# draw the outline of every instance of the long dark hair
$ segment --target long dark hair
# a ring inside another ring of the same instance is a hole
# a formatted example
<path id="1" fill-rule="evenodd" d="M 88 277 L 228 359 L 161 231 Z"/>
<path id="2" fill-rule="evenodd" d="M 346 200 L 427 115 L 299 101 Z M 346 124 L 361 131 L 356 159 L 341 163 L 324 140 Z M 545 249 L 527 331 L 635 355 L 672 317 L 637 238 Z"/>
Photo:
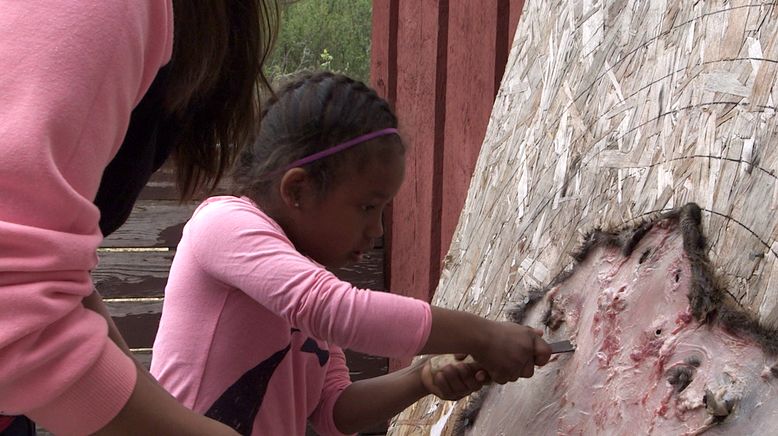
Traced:
<path id="1" fill-rule="evenodd" d="M 234 160 L 240 149 L 254 139 L 260 122 L 260 91 L 271 89 L 262 67 L 274 43 L 279 21 L 277 0 L 173 0 L 175 27 L 173 52 L 162 102 L 172 122 L 168 128 L 176 130 L 165 135 L 171 140 L 178 172 L 177 179 L 182 199 L 188 198 L 200 188 L 213 189 Z"/>
<path id="2" fill-rule="evenodd" d="M 237 195 L 245 195 L 256 201 L 264 199 L 282 175 L 278 170 L 300 158 L 328 148 L 360 135 L 381 129 L 397 127 L 397 119 L 388 102 L 376 94 L 374 90 L 362 83 L 344 75 L 327 72 L 304 73 L 278 91 L 264 106 L 259 135 L 252 145 L 244 149 L 238 160 L 233 174 L 234 190 Z M 368 147 L 356 147 L 304 166 L 322 194 L 335 182 L 344 163 L 350 159 L 360 166 L 373 152 L 399 144 L 404 153 L 404 145 L 398 136 L 389 136 L 395 139 Z"/>

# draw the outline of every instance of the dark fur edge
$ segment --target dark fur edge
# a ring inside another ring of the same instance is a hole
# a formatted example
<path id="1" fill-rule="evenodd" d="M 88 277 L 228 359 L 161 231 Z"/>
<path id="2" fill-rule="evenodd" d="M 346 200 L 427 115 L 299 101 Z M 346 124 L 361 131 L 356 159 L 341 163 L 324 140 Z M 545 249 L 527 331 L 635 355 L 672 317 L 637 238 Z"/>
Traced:
<path id="1" fill-rule="evenodd" d="M 544 295 L 548 292 L 549 286 L 542 288 L 538 288 L 534 287 L 530 288 L 523 300 L 514 307 L 507 310 L 507 316 L 510 321 L 519 324 L 523 319 L 527 311 L 543 298 Z"/>
<path id="2" fill-rule="evenodd" d="M 490 385 L 484 387 L 476 393 L 472 394 L 467 398 L 465 406 L 461 410 L 457 412 L 451 435 L 454 436 L 464 436 L 466 431 L 472 427 L 480 411 L 484 401 L 491 390 L 492 386 Z"/>
<path id="3" fill-rule="evenodd" d="M 721 280 L 715 275 L 706 254 L 706 240 L 700 229 L 701 219 L 701 210 L 696 204 L 690 203 L 681 208 L 680 224 L 684 240 L 684 248 L 689 259 L 692 270 L 692 280 L 691 287 L 688 297 L 693 316 L 699 323 L 712 325 L 717 323 L 725 330 L 738 336 L 751 338 L 759 344 L 768 355 L 774 356 L 778 355 L 778 329 L 769 328 L 760 323 L 756 317 L 742 308 L 738 302 L 724 291 L 725 287 Z"/>
<path id="4" fill-rule="evenodd" d="M 584 234 L 580 246 L 570 254 L 574 261 L 566 267 L 555 276 L 549 284 L 541 288 L 531 288 L 522 302 L 507 310 L 507 316 L 510 321 L 520 324 L 529 309 L 542 299 L 549 290 L 572 276 L 577 265 L 583 262 L 592 249 L 602 246 L 621 248 L 622 255 L 629 256 L 642 238 L 648 233 L 655 223 L 664 219 L 675 218 L 680 214 L 679 209 L 662 214 L 655 214 L 643 219 L 638 223 L 618 231 L 604 231 L 599 227 L 593 229 Z"/>

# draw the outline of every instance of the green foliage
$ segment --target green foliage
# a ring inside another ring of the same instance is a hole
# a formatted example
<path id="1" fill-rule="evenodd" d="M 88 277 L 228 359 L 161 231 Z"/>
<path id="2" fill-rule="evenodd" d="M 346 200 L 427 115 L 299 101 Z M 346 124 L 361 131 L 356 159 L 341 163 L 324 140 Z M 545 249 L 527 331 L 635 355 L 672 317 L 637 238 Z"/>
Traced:
<path id="1" fill-rule="evenodd" d="M 273 80 L 303 70 L 329 70 L 343 73 L 365 82 L 369 81 L 372 13 L 372 0 L 301 0 L 289 3 L 283 11 L 279 36 L 266 68 L 267 75 Z"/>

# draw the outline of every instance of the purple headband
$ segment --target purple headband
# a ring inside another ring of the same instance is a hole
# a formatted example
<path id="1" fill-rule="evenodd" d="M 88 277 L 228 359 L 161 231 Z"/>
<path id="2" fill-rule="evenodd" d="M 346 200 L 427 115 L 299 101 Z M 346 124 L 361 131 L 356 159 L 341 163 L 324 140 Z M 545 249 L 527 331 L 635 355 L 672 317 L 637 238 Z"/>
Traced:
<path id="1" fill-rule="evenodd" d="M 368 133 L 357 137 L 319 152 L 310 155 L 297 160 L 282 168 L 278 172 L 285 172 L 293 168 L 303 166 L 342 151 L 359 144 L 375 138 L 392 134 L 399 134 L 398 129 L 394 128 L 387 128 Z"/>

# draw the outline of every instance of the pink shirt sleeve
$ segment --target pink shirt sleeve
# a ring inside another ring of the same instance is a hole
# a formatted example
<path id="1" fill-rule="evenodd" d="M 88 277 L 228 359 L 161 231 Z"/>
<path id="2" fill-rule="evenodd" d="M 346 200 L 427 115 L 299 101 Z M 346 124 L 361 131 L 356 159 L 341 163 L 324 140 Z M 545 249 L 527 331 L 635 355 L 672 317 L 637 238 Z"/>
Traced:
<path id="1" fill-rule="evenodd" d="M 431 314 L 429 304 L 423 301 L 394 294 L 357 289 L 296 251 L 279 226 L 246 200 L 235 199 L 231 201 L 221 200 L 198 210 L 188 225 L 189 239 L 193 244 L 193 253 L 201 267 L 209 274 L 228 285 L 238 288 L 301 331 L 313 337 L 339 346 L 370 354 L 391 357 L 406 357 L 416 355 L 426 342 L 431 328 Z"/>
<path id="2" fill-rule="evenodd" d="M 341 393 L 351 384 L 349 370 L 346 364 L 346 359 L 344 353 L 340 348 L 333 346 L 330 350 L 330 359 L 319 405 L 309 418 L 311 424 L 314 430 L 321 436 L 337 436 L 344 435 L 336 428 L 334 420 L 334 406 Z"/>
<path id="3" fill-rule="evenodd" d="M 159 68 L 170 58 L 172 43 L 172 7 L 170 1 L 118 1 L 112 0 L 64 1 L 0 1 L 0 273 L 0 414 L 26 414 L 56 434 L 82 434 L 94 432 L 110 421 L 126 403 L 136 382 L 135 364 L 108 339 L 106 323 L 100 316 L 82 307 L 81 299 L 93 292 L 89 272 L 97 264 L 96 249 L 102 238 L 98 226 L 99 211 L 92 203 L 104 169 L 122 142 L 131 112 L 149 86 Z"/>

